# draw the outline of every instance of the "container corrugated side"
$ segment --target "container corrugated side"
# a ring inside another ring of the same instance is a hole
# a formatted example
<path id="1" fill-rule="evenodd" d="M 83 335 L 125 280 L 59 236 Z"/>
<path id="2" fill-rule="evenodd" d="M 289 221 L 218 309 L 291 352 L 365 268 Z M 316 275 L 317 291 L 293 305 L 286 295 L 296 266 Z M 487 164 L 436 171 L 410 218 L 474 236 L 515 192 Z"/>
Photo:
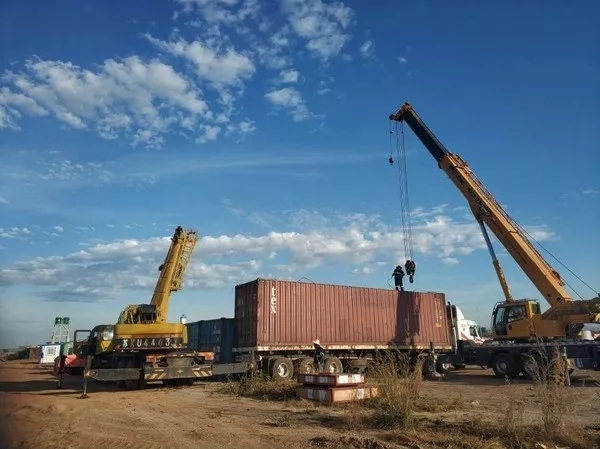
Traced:
<path id="1" fill-rule="evenodd" d="M 318 338 L 325 347 L 330 349 L 359 348 L 410 347 L 416 349 L 427 349 L 432 342 L 436 349 L 452 349 L 452 340 L 448 325 L 444 293 L 399 292 L 395 290 L 287 281 L 273 279 L 258 279 L 249 283 L 237 285 L 235 291 L 236 348 L 310 349 L 312 339 Z"/>
<path id="2" fill-rule="evenodd" d="M 232 363 L 235 359 L 233 353 L 233 347 L 235 336 L 235 320 L 232 318 L 218 318 L 220 319 L 202 320 L 186 324 L 188 332 L 188 346 L 190 349 L 202 352 L 214 352 L 214 360 L 218 363 Z"/>

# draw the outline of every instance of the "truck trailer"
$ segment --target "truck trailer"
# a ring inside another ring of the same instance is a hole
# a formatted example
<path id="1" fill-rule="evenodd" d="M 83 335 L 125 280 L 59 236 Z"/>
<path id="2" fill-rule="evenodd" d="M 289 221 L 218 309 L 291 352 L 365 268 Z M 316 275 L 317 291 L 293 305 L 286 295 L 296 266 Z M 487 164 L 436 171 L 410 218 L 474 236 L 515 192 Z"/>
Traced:
<path id="1" fill-rule="evenodd" d="M 362 371 L 383 352 L 391 352 L 411 358 L 424 357 L 424 372 L 436 372 L 437 356 L 455 354 L 457 346 L 456 321 L 456 308 L 446 303 L 445 294 L 436 292 L 418 292 L 259 278 L 235 287 L 235 345 L 236 361 L 253 363 L 259 369 L 276 379 L 290 379 L 296 374 L 314 372 L 313 359 L 314 341 L 318 339 L 325 352 L 324 370 L 332 373 Z"/>

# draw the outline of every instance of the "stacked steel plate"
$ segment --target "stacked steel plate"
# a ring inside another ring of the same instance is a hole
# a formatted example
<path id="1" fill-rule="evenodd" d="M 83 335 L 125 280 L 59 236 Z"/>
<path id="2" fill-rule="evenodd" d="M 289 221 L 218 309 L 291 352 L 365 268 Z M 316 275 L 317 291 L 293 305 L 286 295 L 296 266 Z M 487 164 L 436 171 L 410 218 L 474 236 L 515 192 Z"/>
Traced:
<path id="1" fill-rule="evenodd" d="M 297 389 L 296 394 L 297 398 L 326 403 L 330 403 L 351 402 L 374 397 L 377 393 L 376 387 L 366 386 L 366 380 L 364 374 L 340 374 L 320 373 L 318 374 L 298 374 L 298 380 L 302 385 Z"/>

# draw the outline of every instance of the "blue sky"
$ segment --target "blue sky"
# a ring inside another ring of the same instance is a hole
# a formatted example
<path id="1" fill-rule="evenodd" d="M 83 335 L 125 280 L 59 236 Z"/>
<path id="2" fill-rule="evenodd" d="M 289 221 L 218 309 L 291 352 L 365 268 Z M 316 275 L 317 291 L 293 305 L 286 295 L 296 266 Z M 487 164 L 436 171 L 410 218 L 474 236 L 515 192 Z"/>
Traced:
<path id="1" fill-rule="evenodd" d="M 73 329 L 114 322 L 126 303 L 148 301 L 171 233 L 177 225 L 196 228 L 202 236 L 185 280 L 185 289 L 172 297 L 170 319 L 185 313 L 189 320 L 233 316 L 233 285 L 262 276 L 387 288 L 393 266 L 404 257 L 397 172 L 386 162 L 390 152 L 388 115 L 408 100 L 445 145 L 468 161 L 479 177 L 516 220 L 594 288 L 599 288 L 597 256 L 600 243 L 591 223 L 598 223 L 600 183 L 597 176 L 598 64 L 598 2 L 421 2 L 403 5 L 388 0 L 369 7 L 364 2 L 204 0 L 54 3 L 24 0 L 0 5 L 0 329 L 0 346 L 44 342 L 51 334 L 54 315 L 70 316 Z M 469 316 L 487 326 L 491 307 L 503 297 L 477 227 L 462 197 L 407 127 L 406 148 L 417 274 L 414 289 L 442 291 Z M 537 291 L 496 242 L 514 296 L 540 297 Z M 585 298 L 593 295 L 549 256 L 548 260 Z"/>

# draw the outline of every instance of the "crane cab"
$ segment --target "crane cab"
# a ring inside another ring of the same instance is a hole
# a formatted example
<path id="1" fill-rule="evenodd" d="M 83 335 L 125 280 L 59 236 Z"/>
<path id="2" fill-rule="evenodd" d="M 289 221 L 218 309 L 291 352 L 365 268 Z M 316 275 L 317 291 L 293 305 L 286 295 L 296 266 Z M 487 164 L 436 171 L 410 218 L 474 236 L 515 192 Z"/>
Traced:
<path id="1" fill-rule="evenodd" d="M 89 355 L 95 355 L 112 351 L 114 334 L 114 325 L 97 325 L 91 330 L 76 330 L 74 334 L 74 343 L 73 352 L 79 357 L 83 357 L 84 358 Z"/>
<path id="2" fill-rule="evenodd" d="M 120 313 L 117 324 L 147 324 L 156 323 L 158 320 L 158 314 L 156 305 L 152 304 L 139 304 L 135 305 L 129 305 Z"/>
<path id="3" fill-rule="evenodd" d="M 520 300 L 506 302 L 500 302 L 495 305 L 492 314 L 492 329 L 495 338 L 502 339 L 529 338 L 535 335 L 535 330 L 534 323 L 541 314 L 541 309 L 539 301 L 528 299 Z"/>

